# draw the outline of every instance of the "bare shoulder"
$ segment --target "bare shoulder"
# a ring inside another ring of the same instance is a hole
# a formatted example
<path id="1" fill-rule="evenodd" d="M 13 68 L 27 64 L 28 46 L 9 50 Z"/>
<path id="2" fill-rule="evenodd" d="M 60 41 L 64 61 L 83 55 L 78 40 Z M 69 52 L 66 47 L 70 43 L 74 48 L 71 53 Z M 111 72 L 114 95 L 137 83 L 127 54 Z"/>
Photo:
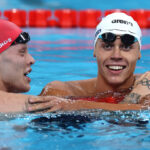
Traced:
<path id="1" fill-rule="evenodd" d="M 88 89 L 88 87 L 91 87 L 92 83 L 96 80 L 94 79 L 86 79 L 88 80 L 84 80 L 68 81 L 64 82 L 60 81 L 54 81 L 47 84 L 42 91 L 40 95 L 47 95 L 64 96 L 80 96 L 80 95 L 84 96 L 84 93 L 85 95 Z"/>
<path id="2" fill-rule="evenodd" d="M 43 96 L 54 95 L 55 96 L 64 95 L 68 92 L 65 91 L 67 91 L 66 87 L 67 87 L 66 83 L 61 81 L 55 81 L 48 83 L 43 89 L 41 93 L 39 94 Z"/>

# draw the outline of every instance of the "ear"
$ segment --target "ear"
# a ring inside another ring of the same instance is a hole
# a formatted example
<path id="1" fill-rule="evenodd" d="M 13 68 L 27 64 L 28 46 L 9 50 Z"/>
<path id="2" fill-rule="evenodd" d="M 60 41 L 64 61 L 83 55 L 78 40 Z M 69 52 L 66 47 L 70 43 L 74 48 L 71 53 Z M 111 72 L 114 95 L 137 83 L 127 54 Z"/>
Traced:
<path id="1" fill-rule="evenodd" d="M 96 57 L 96 54 L 95 49 L 94 47 L 93 57 Z"/>
<path id="2" fill-rule="evenodd" d="M 140 60 L 141 56 L 141 52 L 139 50 L 138 60 Z"/>

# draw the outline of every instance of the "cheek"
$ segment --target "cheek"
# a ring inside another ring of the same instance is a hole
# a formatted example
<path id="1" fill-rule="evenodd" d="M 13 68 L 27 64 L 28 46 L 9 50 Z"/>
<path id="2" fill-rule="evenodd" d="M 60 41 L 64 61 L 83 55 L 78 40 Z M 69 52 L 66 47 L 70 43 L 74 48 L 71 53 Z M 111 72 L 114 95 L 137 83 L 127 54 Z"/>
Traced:
<path id="1" fill-rule="evenodd" d="M 102 63 L 102 61 L 101 57 L 98 57 L 96 56 L 97 65 L 100 67 Z"/>
<path id="2" fill-rule="evenodd" d="M 0 67 L 1 70 L 3 70 L 3 73 L 9 74 L 8 73 L 12 76 L 16 74 L 16 75 L 20 73 L 21 71 L 21 69 L 22 71 L 24 67 L 24 63 L 23 59 L 22 61 L 18 58 L 17 57 L 14 59 L 4 59 L 2 65 Z"/>
<path id="3" fill-rule="evenodd" d="M 98 52 L 96 55 L 96 58 L 98 66 L 99 66 L 103 65 L 106 60 L 109 59 L 109 55 L 108 55 L 105 53 Z"/>
<path id="4" fill-rule="evenodd" d="M 136 54 L 132 54 L 134 55 L 129 55 L 127 58 L 127 59 L 129 63 L 129 65 L 135 66 L 138 59 L 138 55 Z"/>

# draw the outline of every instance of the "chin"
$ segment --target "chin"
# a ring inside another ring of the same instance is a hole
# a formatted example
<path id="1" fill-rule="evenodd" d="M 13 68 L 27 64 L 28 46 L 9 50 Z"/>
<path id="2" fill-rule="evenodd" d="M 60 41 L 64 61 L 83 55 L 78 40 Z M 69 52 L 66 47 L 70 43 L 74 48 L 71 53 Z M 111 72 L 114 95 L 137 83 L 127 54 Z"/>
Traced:
<path id="1" fill-rule="evenodd" d="M 111 85 L 115 86 L 119 86 L 125 83 L 125 80 L 121 79 L 114 79 L 110 80 L 110 78 L 107 82 Z"/>
<path id="2" fill-rule="evenodd" d="M 25 88 L 25 86 L 19 89 L 20 94 L 21 93 L 28 92 L 30 90 L 30 86 L 26 86 Z"/>
<path id="3" fill-rule="evenodd" d="M 28 92 L 30 90 L 30 86 L 26 88 L 25 87 L 24 92 Z"/>

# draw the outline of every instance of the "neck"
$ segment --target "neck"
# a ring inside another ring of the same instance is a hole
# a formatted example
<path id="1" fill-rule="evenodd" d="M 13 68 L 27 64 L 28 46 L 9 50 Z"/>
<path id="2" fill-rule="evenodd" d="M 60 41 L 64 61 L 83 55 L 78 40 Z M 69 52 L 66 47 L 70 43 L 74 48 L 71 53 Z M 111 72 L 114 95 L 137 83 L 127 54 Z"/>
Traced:
<path id="1" fill-rule="evenodd" d="M 97 80 L 95 85 L 95 89 L 96 91 L 94 92 L 99 93 L 109 91 L 115 91 L 113 92 L 118 91 L 124 89 L 128 89 L 132 87 L 134 83 L 135 79 L 134 75 L 124 81 L 123 83 L 119 84 L 110 84 L 103 79 L 99 76 L 98 75 Z"/>
<path id="2" fill-rule="evenodd" d="M 0 91 L 8 92 L 7 88 L 6 88 L 2 82 L 0 82 Z"/>

